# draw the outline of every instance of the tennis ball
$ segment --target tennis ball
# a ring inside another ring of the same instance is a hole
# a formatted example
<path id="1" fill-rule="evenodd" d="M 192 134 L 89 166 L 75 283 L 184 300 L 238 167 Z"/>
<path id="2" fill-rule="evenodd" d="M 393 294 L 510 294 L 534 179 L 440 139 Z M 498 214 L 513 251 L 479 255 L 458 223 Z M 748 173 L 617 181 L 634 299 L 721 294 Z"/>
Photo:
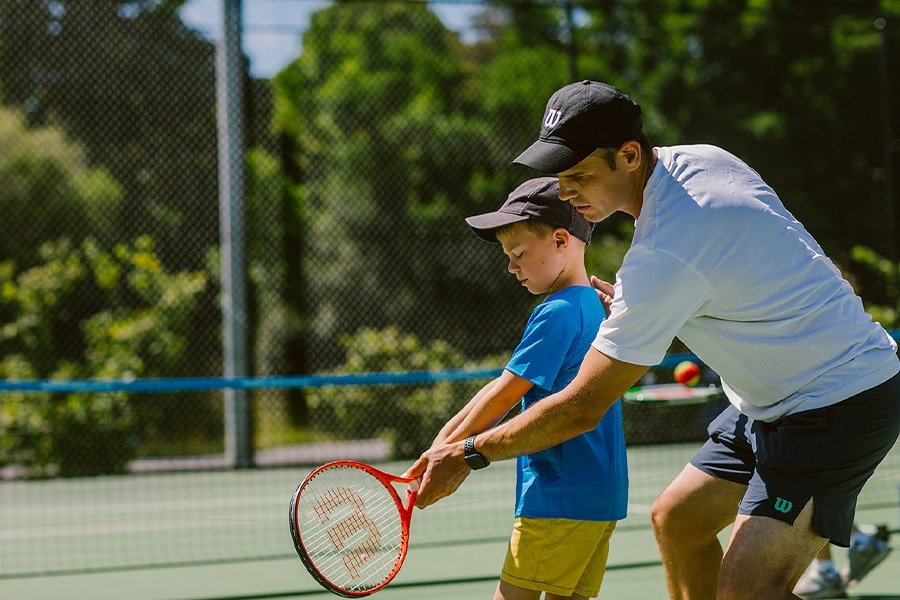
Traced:
<path id="1" fill-rule="evenodd" d="M 700 376 L 700 370 L 697 364 L 691 361 L 682 361 L 674 368 L 674 377 L 675 381 L 687 386 L 694 386 L 699 382 Z"/>

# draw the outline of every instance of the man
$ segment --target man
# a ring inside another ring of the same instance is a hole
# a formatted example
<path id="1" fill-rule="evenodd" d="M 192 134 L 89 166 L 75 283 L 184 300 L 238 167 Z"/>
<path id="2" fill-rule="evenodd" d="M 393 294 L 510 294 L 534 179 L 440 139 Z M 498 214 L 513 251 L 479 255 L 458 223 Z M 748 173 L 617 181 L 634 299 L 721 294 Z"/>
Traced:
<path id="1" fill-rule="evenodd" d="M 857 495 L 900 433 L 900 364 L 892 338 L 864 312 L 861 301 L 804 227 L 785 208 L 773 190 L 745 163 L 720 148 L 705 145 L 650 148 L 642 132 L 640 107 L 621 91 L 602 83 L 587 81 L 566 86 L 550 97 L 538 140 L 514 161 L 559 176 L 561 199 L 569 202 L 589 220 L 597 222 L 620 210 L 635 218 L 635 237 L 612 286 L 598 280 L 595 285 L 609 302 L 609 313 L 572 384 L 516 417 L 468 441 L 431 448 L 408 471 L 423 479 L 417 504 L 421 509 L 454 491 L 475 466 L 544 449 L 592 428 L 610 405 L 662 358 L 676 336 L 720 375 L 730 406 L 710 425 L 708 441 L 656 501 L 650 512 L 672 599 L 795 599 L 791 589 L 826 542 L 848 546 Z M 732 535 L 724 552 L 715 535 L 733 521 Z"/>

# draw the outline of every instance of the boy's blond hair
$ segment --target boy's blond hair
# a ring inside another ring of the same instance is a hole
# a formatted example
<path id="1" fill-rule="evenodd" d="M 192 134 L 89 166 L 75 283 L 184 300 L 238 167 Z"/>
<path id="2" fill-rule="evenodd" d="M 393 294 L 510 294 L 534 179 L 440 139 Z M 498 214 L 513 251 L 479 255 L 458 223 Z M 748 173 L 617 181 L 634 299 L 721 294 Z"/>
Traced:
<path id="1" fill-rule="evenodd" d="M 502 242 L 509 239 L 515 226 L 521 224 L 525 224 L 526 228 L 541 239 L 544 239 L 551 234 L 556 228 L 542 221 L 535 219 L 528 219 L 500 227 L 494 232 L 498 241 Z"/>
<path id="2" fill-rule="evenodd" d="M 503 226 L 495 230 L 496 239 L 501 242 L 508 241 L 514 227 L 520 224 L 524 224 L 528 230 L 535 234 L 540 239 L 547 239 L 557 227 L 536 219 L 531 218 L 526 220 Z M 587 244 L 576 236 L 572 235 L 570 239 L 574 242 L 581 242 L 579 247 L 585 248 Z"/>

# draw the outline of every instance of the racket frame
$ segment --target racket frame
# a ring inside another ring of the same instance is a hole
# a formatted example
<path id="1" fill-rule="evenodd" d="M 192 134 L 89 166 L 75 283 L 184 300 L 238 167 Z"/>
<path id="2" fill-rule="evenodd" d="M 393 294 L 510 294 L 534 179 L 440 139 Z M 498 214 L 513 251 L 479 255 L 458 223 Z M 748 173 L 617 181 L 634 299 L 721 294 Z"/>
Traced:
<path id="1" fill-rule="evenodd" d="M 723 393 L 721 388 L 713 384 L 700 387 L 691 387 L 676 383 L 677 384 L 654 384 L 631 388 L 623 394 L 623 400 L 639 404 L 654 404 L 674 406 L 683 406 L 701 404 L 722 397 Z"/>
<path id="2" fill-rule="evenodd" d="M 324 464 L 311 471 L 297 487 L 292 495 L 289 510 L 290 530 L 295 549 L 304 566 L 310 574 L 322 587 L 339 596 L 351 598 L 367 596 L 384 588 L 398 573 L 406 557 L 408 549 L 411 518 L 417 493 L 417 486 L 407 490 L 406 504 L 403 503 L 393 484 L 412 483 L 415 479 L 390 474 L 364 463 L 351 460 L 339 460 Z M 401 529 L 401 548 L 393 569 L 387 576 L 374 586 L 361 590 L 348 590 L 334 583 L 319 571 L 305 549 L 298 523 L 299 510 L 303 489 L 317 476 L 324 471 L 336 468 L 355 468 L 368 473 L 385 487 L 394 502 L 400 517 Z"/>

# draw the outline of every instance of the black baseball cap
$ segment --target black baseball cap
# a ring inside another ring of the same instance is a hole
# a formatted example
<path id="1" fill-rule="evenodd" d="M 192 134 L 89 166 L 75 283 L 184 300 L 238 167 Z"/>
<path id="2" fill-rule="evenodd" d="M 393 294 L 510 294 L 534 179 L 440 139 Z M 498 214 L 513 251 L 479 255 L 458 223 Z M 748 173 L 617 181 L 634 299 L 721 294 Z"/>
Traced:
<path id="1" fill-rule="evenodd" d="M 617 147 L 627 140 L 636 139 L 642 132 L 642 113 L 640 107 L 624 93 L 611 85 L 589 80 L 567 85 L 553 94 L 547 104 L 538 140 L 518 156 L 512 163 L 527 166 L 546 173 L 560 173 L 574 166 L 598 148 Z"/>
<path id="2" fill-rule="evenodd" d="M 560 227 L 587 243 L 591 241 L 592 225 L 568 202 L 559 199 L 559 180 L 554 177 L 542 177 L 525 181 L 509 194 L 503 205 L 496 211 L 466 218 L 466 222 L 476 235 L 489 242 L 498 242 L 495 233 L 497 229 L 510 224 L 531 219 L 541 221 L 555 228 Z"/>

